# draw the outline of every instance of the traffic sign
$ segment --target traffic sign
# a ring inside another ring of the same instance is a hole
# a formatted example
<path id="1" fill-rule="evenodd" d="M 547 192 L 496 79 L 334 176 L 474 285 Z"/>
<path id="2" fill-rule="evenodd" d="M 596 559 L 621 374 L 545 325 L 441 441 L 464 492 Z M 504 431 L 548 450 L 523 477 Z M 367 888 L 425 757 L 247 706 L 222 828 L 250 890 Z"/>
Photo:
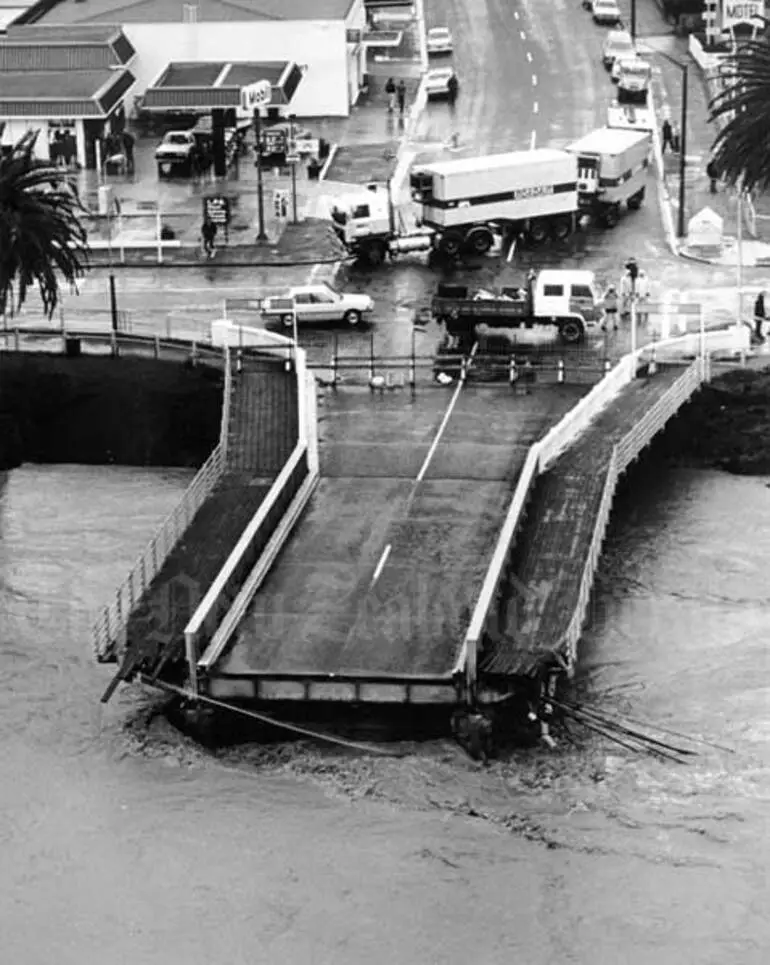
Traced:
<path id="1" fill-rule="evenodd" d="M 286 163 L 290 165 L 297 164 L 300 162 L 300 156 L 297 154 L 288 154 L 286 157 Z"/>
<path id="2" fill-rule="evenodd" d="M 215 224 L 227 226 L 230 221 L 230 199 L 226 196 L 208 196 L 203 199 L 203 208 L 204 218 L 209 220 Z"/>
<path id="3" fill-rule="evenodd" d="M 241 88 L 241 106 L 244 111 L 252 111 L 268 104 L 272 97 L 272 86 L 268 80 L 262 80 L 255 83 Z"/>

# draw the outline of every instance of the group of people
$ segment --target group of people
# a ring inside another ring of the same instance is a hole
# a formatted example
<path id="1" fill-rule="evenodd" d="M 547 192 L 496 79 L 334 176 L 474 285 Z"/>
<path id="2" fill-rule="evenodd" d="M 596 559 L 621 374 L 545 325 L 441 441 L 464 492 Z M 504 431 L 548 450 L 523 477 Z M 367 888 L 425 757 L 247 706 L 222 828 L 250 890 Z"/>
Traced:
<path id="1" fill-rule="evenodd" d="M 633 304 L 635 306 L 637 323 L 644 325 L 647 321 L 649 312 L 649 303 L 651 291 L 649 278 L 645 270 L 638 265 L 635 258 L 630 258 L 625 264 L 619 287 L 611 283 L 607 288 L 602 301 L 603 312 L 601 326 L 603 331 L 617 330 L 620 320 L 630 316 Z"/>
<path id="2" fill-rule="evenodd" d="M 397 85 L 391 76 L 386 83 L 385 90 L 388 100 L 388 105 L 387 107 L 388 113 L 393 113 L 398 105 L 399 113 L 402 117 L 405 111 L 406 99 L 406 85 L 402 78 Z"/>
<path id="3" fill-rule="evenodd" d="M 661 133 L 661 153 L 665 154 L 667 148 L 671 149 L 673 153 L 679 153 L 681 146 L 679 132 L 672 124 L 669 118 L 665 118 L 662 124 Z M 721 175 L 718 167 L 714 158 L 711 158 L 706 167 L 706 174 L 709 179 L 710 185 L 710 192 L 715 195 L 718 190 L 718 185 Z"/>

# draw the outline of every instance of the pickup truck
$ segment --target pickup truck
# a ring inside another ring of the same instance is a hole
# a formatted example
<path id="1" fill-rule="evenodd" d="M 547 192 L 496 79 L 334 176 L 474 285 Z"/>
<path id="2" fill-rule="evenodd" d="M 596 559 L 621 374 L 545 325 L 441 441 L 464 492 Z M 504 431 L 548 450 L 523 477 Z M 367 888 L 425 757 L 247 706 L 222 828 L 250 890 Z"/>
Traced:
<path id="1" fill-rule="evenodd" d="M 339 321 L 343 321 L 352 326 L 359 324 L 364 316 L 372 312 L 375 304 L 369 295 L 341 293 L 328 284 L 291 287 L 284 295 L 266 298 L 262 304 L 262 316 L 267 319 L 277 319 L 287 328 L 293 327 L 295 311 L 297 323 Z"/>
<path id="2" fill-rule="evenodd" d="M 561 341 L 566 344 L 576 344 L 584 339 L 587 328 L 598 323 L 601 311 L 593 272 L 582 270 L 546 270 L 533 278 L 522 288 L 504 288 L 497 292 L 482 290 L 473 291 L 464 286 L 441 284 L 431 303 L 431 313 L 436 320 L 446 325 L 447 333 L 467 342 L 473 336 L 476 326 L 482 324 L 497 329 L 531 327 L 538 325 L 551 325 L 557 328 Z"/>
<path id="3" fill-rule="evenodd" d="M 160 144 L 156 149 L 155 154 L 159 177 L 169 177 L 177 173 L 188 176 L 206 168 L 211 159 L 211 145 L 209 136 L 193 130 L 187 131 L 170 131 L 165 134 Z"/>

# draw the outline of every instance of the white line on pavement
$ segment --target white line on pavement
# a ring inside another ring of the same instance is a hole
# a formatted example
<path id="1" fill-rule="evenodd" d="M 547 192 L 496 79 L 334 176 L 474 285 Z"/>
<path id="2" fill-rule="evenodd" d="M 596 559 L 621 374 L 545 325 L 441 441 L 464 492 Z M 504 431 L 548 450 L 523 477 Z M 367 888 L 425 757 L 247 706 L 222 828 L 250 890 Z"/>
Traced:
<path id="1" fill-rule="evenodd" d="M 524 31 L 520 31 L 520 36 L 522 40 L 526 40 L 526 34 Z"/>
<path id="2" fill-rule="evenodd" d="M 539 106 L 537 101 L 535 101 L 533 107 L 533 113 L 537 114 L 539 111 Z"/>
<path id="3" fill-rule="evenodd" d="M 530 149 L 531 150 L 535 150 L 536 140 L 536 132 L 534 129 L 531 134 Z"/>
<path id="4" fill-rule="evenodd" d="M 369 587 L 372 588 L 379 578 L 391 551 L 391 544 L 387 544 L 384 549 L 376 568 Z"/>
<path id="5" fill-rule="evenodd" d="M 518 11 L 514 11 L 514 17 L 517 21 L 519 18 L 519 13 Z"/>
<path id="6" fill-rule="evenodd" d="M 533 59 L 531 52 L 527 51 L 527 52 L 526 56 L 529 63 L 532 63 Z"/>
<path id="7" fill-rule="evenodd" d="M 532 75 L 532 82 L 533 86 L 537 86 L 537 77 L 536 75 Z"/>

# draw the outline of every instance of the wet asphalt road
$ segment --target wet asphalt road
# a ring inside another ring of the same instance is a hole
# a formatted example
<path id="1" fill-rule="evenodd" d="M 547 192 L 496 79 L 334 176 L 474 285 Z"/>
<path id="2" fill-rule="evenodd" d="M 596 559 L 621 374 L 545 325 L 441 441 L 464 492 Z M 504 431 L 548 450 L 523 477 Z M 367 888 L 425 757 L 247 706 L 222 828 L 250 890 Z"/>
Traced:
<path id="1" fill-rule="evenodd" d="M 457 43 L 452 59 L 462 84 L 455 110 L 443 102 L 430 103 L 417 124 L 410 149 L 421 158 L 477 155 L 538 146 L 560 146 L 603 124 L 613 95 L 612 85 L 599 60 L 606 29 L 598 28 L 576 0 L 426 0 L 427 25 L 448 25 Z M 734 271 L 684 262 L 669 254 L 662 227 L 655 178 L 651 174 L 646 202 L 640 211 L 627 215 L 611 233 L 586 229 L 565 245 L 518 251 L 509 263 L 506 251 L 449 270 L 452 280 L 477 285 L 516 284 L 530 267 L 580 267 L 594 270 L 600 283 L 618 279 L 624 259 L 633 254 L 649 270 L 654 299 L 667 292 L 693 291 L 705 298 L 704 288 L 720 285 L 725 294 L 734 282 Z M 308 267 L 272 269 L 202 267 L 198 269 L 120 269 L 115 272 L 117 303 L 126 329 L 190 336 L 208 334 L 211 319 L 221 316 L 225 299 L 260 296 L 309 279 Z M 412 256 L 374 271 L 353 267 L 344 271 L 339 283 L 350 290 L 369 292 L 378 306 L 371 324 L 354 329 L 304 329 L 300 335 L 313 363 L 327 362 L 335 345 L 344 355 L 405 355 L 412 351 L 414 311 L 427 304 L 441 273 L 427 265 L 424 256 Z M 90 273 L 79 296 L 66 299 L 63 316 L 68 324 L 109 324 L 108 271 L 101 270 Z M 434 327 L 414 336 L 417 354 L 432 354 L 440 334 Z M 245 324 L 260 324 L 255 316 L 237 312 L 233 317 Z M 446 146 L 452 132 L 457 131 L 459 150 L 450 152 Z M 770 282 L 756 271 L 757 285 Z M 624 349 L 622 337 L 614 351 Z M 29 317 L 38 314 L 31 304 Z"/>

